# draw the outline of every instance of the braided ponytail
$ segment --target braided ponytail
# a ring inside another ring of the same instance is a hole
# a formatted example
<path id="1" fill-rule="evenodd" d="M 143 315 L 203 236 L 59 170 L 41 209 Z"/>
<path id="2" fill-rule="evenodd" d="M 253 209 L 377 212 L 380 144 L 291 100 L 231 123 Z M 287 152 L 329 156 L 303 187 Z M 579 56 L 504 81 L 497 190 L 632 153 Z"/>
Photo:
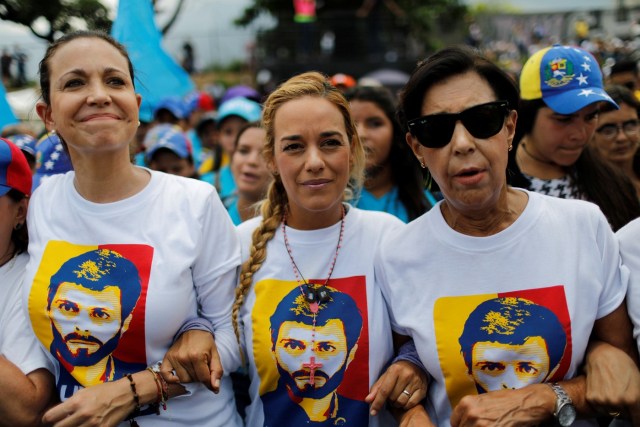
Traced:
<path id="1" fill-rule="evenodd" d="M 267 199 L 262 203 L 261 212 L 263 218 L 260 224 L 252 234 L 252 243 L 249 254 L 248 260 L 242 265 L 239 283 L 235 291 L 235 299 L 232 311 L 232 322 L 235 334 L 240 343 L 240 335 L 238 323 L 239 312 L 240 308 L 244 302 L 245 297 L 253 281 L 253 276 L 261 267 L 267 255 L 266 248 L 267 244 L 273 237 L 282 219 L 284 207 L 286 203 L 286 194 L 281 182 L 278 180 L 272 182 L 267 193 Z"/>

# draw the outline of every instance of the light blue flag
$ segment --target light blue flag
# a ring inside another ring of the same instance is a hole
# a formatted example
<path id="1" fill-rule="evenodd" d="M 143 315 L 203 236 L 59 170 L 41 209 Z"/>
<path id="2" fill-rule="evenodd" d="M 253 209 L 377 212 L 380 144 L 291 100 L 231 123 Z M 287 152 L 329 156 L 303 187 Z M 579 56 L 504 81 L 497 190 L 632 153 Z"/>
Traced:
<path id="1" fill-rule="evenodd" d="M 119 0 L 117 15 L 112 27 L 111 35 L 118 41 L 126 46 L 134 67 L 136 91 L 142 95 L 142 104 L 140 110 L 141 120 L 150 121 L 154 108 L 161 99 L 172 96 L 182 98 L 196 88 L 194 84 L 184 69 L 173 60 L 163 49 L 161 43 L 161 34 L 155 25 L 153 8 L 151 0 Z"/>
<path id="2" fill-rule="evenodd" d="M 6 91 L 1 81 L 0 84 L 0 129 L 7 125 L 14 124 L 18 123 L 19 121 L 10 106 L 7 100 L 6 95 Z"/>

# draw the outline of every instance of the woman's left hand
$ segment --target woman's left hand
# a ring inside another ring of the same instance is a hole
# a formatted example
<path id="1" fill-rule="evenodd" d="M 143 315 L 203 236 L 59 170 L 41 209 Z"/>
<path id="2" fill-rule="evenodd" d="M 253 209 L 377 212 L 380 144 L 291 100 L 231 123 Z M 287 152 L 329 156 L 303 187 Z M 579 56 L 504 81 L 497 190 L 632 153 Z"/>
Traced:
<path id="1" fill-rule="evenodd" d="M 553 409 L 549 406 L 550 402 L 555 402 L 555 396 L 551 388 L 545 384 L 538 384 L 515 390 L 503 390 L 490 392 L 477 395 L 468 395 L 462 398 L 458 404 L 453 410 L 450 420 L 452 427 L 483 426 L 536 426 L 550 419 Z"/>
<path id="2" fill-rule="evenodd" d="M 388 399 L 395 407 L 407 410 L 417 405 L 426 397 L 427 387 L 427 378 L 425 373 L 417 366 L 407 361 L 399 361 L 392 364 L 376 382 L 371 389 L 370 393 L 364 400 L 370 404 L 371 415 L 376 415 L 383 406 Z"/>
<path id="3" fill-rule="evenodd" d="M 107 382 L 81 389 L 65 401 L 47 411 L 43 417 L 43 423 L 57 427 L 99 426 L 104 427 L 116 426 L 121 422 L 135 409 L 135 405 L 129 384 L 125 380 Z"/>
<path id="4" fill-rule="evenodd" d="M 640 373 L 633 359 L 621 350 L 609 344 L 599 341 L 590 343 L 586 358 L 585 368 L 586 378 L 586 401 L 599 413 L 614 416 L 621 414 L 629 416 L 635 425 L 640 425 Z"/>
<path id="5" fill-rule="evenodd" d="M 190 330 L 185 332 L 178 338 L 167 352 L 162 362 L 160 372 L 167 383 L 179 383 L 200 382 L 215 393 L 218 393 L 223 370 L 213 335 L 209 331 L 195 330 Z"/>

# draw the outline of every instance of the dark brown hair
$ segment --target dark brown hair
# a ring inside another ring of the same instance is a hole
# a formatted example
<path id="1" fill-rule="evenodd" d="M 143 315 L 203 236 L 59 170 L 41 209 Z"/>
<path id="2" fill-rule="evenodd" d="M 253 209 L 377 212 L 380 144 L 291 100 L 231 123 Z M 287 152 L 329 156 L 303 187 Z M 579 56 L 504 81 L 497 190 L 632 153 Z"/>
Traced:
<path id="1" fill-rule="evenodd" d="M 132 63 L 125 47 L 109 35 L 101 31 L 78 31 L 66 34 L 58 39 L 48 47 L 43 58 L 39 64 L 39 68 L 41 95 L 44 102 L 48 105 L 50 104 L 50 91 L 51 87 L 50 76 L 50 66 L 49 62 L 58 49 L 60 47 L 74 40 L 84 38 L 95 38 L 100 39 L 108 43 L 118 50 L 127 61 L 129 72 L 132 82 L 134 82 L 134 71 Z"/>
<path id="2" fill-rule="evenodd" d="M 26 220 L 22 226 L 13 229 L 11 235 L 11 239 L 14 245 L 14 254 L 19 254 L 26 251 L 28 246 L 28 234 Z M 27 196 L 19 191 L 14 189 L 10 189 L 6 195 L 13 201 L 17 203 L 21 201 L 27 197 Z"/>

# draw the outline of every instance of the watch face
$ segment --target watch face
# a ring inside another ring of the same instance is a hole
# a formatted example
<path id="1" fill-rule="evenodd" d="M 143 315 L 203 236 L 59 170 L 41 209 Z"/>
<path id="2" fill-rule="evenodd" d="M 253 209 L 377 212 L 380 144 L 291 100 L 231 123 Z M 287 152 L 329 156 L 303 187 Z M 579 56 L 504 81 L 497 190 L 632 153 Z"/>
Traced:
<path id="1" fill-rule="evenodd" d="M 576 414 L 575 407 L 570 403 L 565 404 L 559 409 L 557 417 L 558 421 L 561 426 L 566 427 L 572 425 L 576 418 Z"/>

